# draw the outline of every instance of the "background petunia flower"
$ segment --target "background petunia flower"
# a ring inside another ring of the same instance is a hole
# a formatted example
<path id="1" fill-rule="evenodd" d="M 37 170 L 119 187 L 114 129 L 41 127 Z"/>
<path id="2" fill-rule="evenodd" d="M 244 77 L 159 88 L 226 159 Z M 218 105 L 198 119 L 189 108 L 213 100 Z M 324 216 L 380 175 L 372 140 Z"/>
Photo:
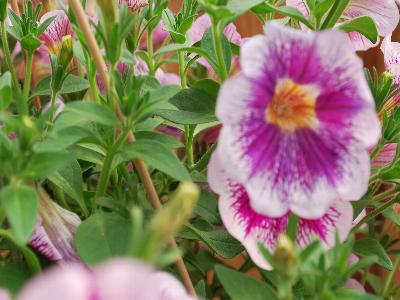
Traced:
<path id="1" fill-rule="evenodd" d="M 396 84 L 400 84 L 400 43 L 391 41 L 392 36 L 388 34 L 388 36 L 384 38 L 381 45 L 381 49 L 384 55 L 384 61 L 386 69 L 394 78 L 394 83 Z"/>
<path id="2" fill-rule="evenodd" d="M 109 261 L 92 270 L 88 270 L 84 266 L 75 264 L 54 268 L 31 280 L 23 289 L 17 297 L 17 300 L 101 300 L 185 300 L 193 300 L 193 298 L 187 294 L 184 288 L 179 281 L 170 274 L 158 271 L 149 266 L 137 261 L 129 259 L 118 258 Z"/>
<path id="3" fill-rule="evenodd" d="M 0 288 L 0 300 L 10 300 L 11 298 L 11 297 L 8 291 L 2 288 Z"/>
<path id="4" fill-rule="evenodd" d="M 67 35 L 74 35 L 71 22 L 69 21 L 68 17 L 63 10 L 56 10 L 44 14 L 40 20 L 40 23 L 42 23 L 49 18 L 54 17 L 56 18 L 52 22 L 40 36 L 40 40 L 45 44 L 39 48 L 39 51 L 46 60 L 48 62 L 50 62 L 49 53 L 57 54 L 61 46 L 61 42 L 63 37 Z"/>
<path id="5" fill-rule="evenodd" d="M 192 26 L 188 31 L 187 34 L 190 40 L 191 44 L 194 44 L 202 40 L 204 34 L 206 30 L 212 26 L 211 17 L 207 14 L 203 14 L 195 20 Z M 224 34 L 230 42 L 237 45 L 241 45 L 241 36 L 237 30 L 235 24 L 231 23 L 225 27 L 223 31 Z M 212 71 L 212 67 L 204 57 L 200 57 L 197 61 L 202 65 L 209 71 Z"/>
<path id="6" fill-rule="evenodd" d="M 49 198 L 42 188 L 39 192 L 40 197 L 39 214 L 38 222 L 30 241 L 31 246 L 50 259 L 56 261 L 78 261 L 79 258 L 74 248 L 74 234 L 81 221 L 79 217 L 74 213 L 63 208 Z"/>
<path id="7" fill-rule="evenodd" d="M 234 179 L 228 177 L 220 161 L 218 153 L 214 153 L 209 164 L 208 177 L 210 187 L 220 196 L 218 201 L 219 211 L 224 224 L 228 231 L 243 244 L 253 261 L 259 266 L 265 269 L 271 269 L 271 268 L 259 251 L 257 244 L 262 242 L 271 252 L 275 249 L 278 236 L 286 231 L 290 212 L 281 217 L 273 218 L 259 213 L 252 209 L 248 193 L 244 187 Z M 346 239 L 352 227 L 353 208 L 349 202 L 339 201 L 335 201 L 325 214 L 321 217 L 316 219 L 311 219 L 299 218 L 298 223 L 298 229 L 296 242 L 301 248 L 310 243 L 314 237 L 320 239 L 326 249 L 335 245 L 336 229 L 342 242 Z"/>
<path id="8" fill-rule="evenodd" d="M 395 0 L 350 0 L 348 5 L 343 14 L 345 18 L 342 19 L 341 22 L 354 18 L 362 16 L 368 16 L 372 18 L 376 24 L 379 36 L 386 36 L 391 34 L 396 28 L 399 21 L 399 12 Z M 379 40 L 374 44 L 359 33 L 353 32 L 348 34 L 356 51 L 362 51 L 378 45 Z M 304 15 L 308 16 L 309 12 L 304 0 L 286 0 L 286 5 L 298 8 Z"/>
<path id="9" fill-rule="evenodd" d="M 353 50 L 345 34 L 339 31 L 307 32 L 292 29 L 269 22 L 265 30 L 267 34 L 253 37 L 244 44 L 241 53 L 241 74 L 225 82 L 218 97 L 216 113 L 223 126 L 220 135 L 217 151 L 228 174 L 242 184 L 249 194 L 251 207 L 259 213 L 274 217 L 280 217 L 291 211 L 303 218 L 318 218 L 324 215 L 335 200 L 340 199 L 347 201 L 360 199 L 367 190 L 370 171 L 370 163 L 367 148 L 376 144 L 380 136 L 380 124 L 376 114 L 374 101 L 364 77 L 362 63 Z"/>
<path id="10" fill-rule="evenodd" d="M 118 4 L 121 5 L 124 3 L 125 3 L 130 10 L 133 11 L 139 10 L 141 8 L 148 5 L 148 0 L 118 0 Z"/>

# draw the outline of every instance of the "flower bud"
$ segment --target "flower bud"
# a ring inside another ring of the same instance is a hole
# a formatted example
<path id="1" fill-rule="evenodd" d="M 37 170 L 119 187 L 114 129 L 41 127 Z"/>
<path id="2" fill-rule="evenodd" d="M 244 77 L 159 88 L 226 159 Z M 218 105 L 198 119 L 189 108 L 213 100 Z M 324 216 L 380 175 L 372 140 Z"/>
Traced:
<path id="1" fill-rule="evenodd" d="M 194 183 L 184 182 L 179 185 L 177 190 L 171 199 L 167 203 L 155 216 L 150 225 L 150 236 L 146 245 L 145 257 L 151 257 L 157 253 L 180 229 L 188 220 L 192 214 L 199 197 L 199 189 Z"/>
<path id="2" fill-rule="evenodd" d="M 298 264 L 298 258 L 294 248 L 294 245 L 290 238 L 285 234 L 281 234 L 278 238 L 276 247 L 275 251 L 273 255 L 274 259 L 276 262 L 278 267 L 278 271 L 283 271 L 287 275 L 293 274 Z"/>
<path id="3" fill-rule="evenodd" d="M 7 19 L 7 0 L 0 0 L 0 21 L 3 22 Z"/>
<path id="4" fill-rule="evenodd" d="M 109 31 L 115 22 L 116 18 L 116 12 L 115 14 L 116 9 L 115 4 L 115 0 L 98 0 L 97 3 L 99 6 L 101 10 L 104 22 L 106 27 L 106 31 Z"/>
<path id="5" fill-rule="evenodd" d="M 57 59 L 58 65 L 61 66 L 63 70 L 66 70 L 73 57 L 73 41 L 71 35 L 67 35 L 62 37 L 61 46 Z"/>

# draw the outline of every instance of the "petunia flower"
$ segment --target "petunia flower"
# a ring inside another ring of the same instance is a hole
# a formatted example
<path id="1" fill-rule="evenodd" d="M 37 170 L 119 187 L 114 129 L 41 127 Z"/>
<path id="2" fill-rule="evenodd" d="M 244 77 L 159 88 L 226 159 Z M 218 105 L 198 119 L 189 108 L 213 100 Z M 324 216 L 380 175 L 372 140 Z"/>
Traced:
<path id="1" fill-rule="evenodd" d="M 383 40 L 381 45 L 381 49 L 384 55 L 384 61 L 386 69 L 394 78 L 394 83 L 396 84 L 400 84 L 400 43 L 391 41 L 391 35 L 387 35 Z"/>
<path id="2" fill-rule="evenodd" d="M 132 11 L 136 11 L 143 7 L 148 5 L 148 0 L 118 0 L 118 4 L 121 5 L 124 3 L 126 4 L 128 8 Z"/>
<path id="3" fill-rule="evenodd" d="M 61 268 L 57 267 L 45 272 L 32 280 L 26 285 L 17 297 L 17 300 L 101 300 L 173 300 L 177 299 L 184 300 L 194 300 L 187 293 L 179 281 L 171 275 L 167 273 L 158 271 L 149 266 L 137 261 L 129 259 L 118 258 L 109 261 L 90 271 L 82 265 L 66 265 Z"/>
<path id="4" fill-rule="evenodd" d="M 49 197 L 41 188 L 39 192 L 40 195 L 39 220 L 30 241 L 31 246 L 53 261 L 78 261 L 79 259 L 74 248 L 73 236 L 77 228 L 81 222 L 80 218 L 74 213 L 63 208 L 53 201 Z"/>
<path id="5" fill-rule="evenodd" d="M 209 14 L 203 14 L 195 20 L 192 26 L 188 31 L 187 34 L 192 44 L 194 44 L 202 40 L 204 34 L 206 30 L 212 26 L 212 23 Z M 238 32 L 235 25 L 231 23 L 225 27 L 223 32 L 229 41 L 234 44 L 239 45 L 241 44 L 241 36 Z M 212 71 L 212 68 L 205 58 L 201 57 L 197 60 L 201 65 L 203 65 L 208 71 Z"/>
<path id="6" fill-rule="evenodd" d="M 61 46 L 61 42 L 63 37 L 67 35 L 74 35 L 71 22 L 69 21 L 68 17 L 63 10 L 56 10 L 44 14 L 40 20 L 40 23 L 42 23 L 46 20 L 52 17 L 56 17 L 52 22 L 40 36 L 40 40 L 45 44 L 39 48 L 39 51 L 46 60 L 48 62 L 50 62 L 49 53 L 53 54 L 57 54 Z"/>
<path id="7" fill-rule="evenodd" d="M 350 19 L 362 16 L 368 16 L 372 18 L 376 24 L 379 36 L 386 36 L 391 34 L 396 28 L 399 21 L 399 12 L 395 0 L 350 0 L 348 5 L 343 14 L 345 18 L 344 18 L 339 22 L 343 22 Z M 379 40 L 374 44 L 359 33 L 353 32 L 348 34 L 356 51 L 362 51 L 378 45 Z M 286 5 L 298 8 L 304 15 L 308 16 L 309 12 L 304 0 L 286 0 Z"/>
<path id="8" fill-rule="evenodd" d="M 0 300 L 10 300 L 11 298 L 11 297 L 8 291 L 2 288 L 0 288 Z"/>
<path id="9" fill-rule="evenodd" d="M 273 23 L 267 23 L 265 35 L 258 35 L 248 40 L 241 49 L 241 74 L 228 80 L 222 85 L 217 102 L 216 114 L 223 125 L 217 149 L 227 173 L 243 185 L 249 194 L 251 207 L 259 213 L 274 217 L 280 217 L 291 211 L 303 218 L 318 218 L 324 215 L 335 200 L 340 199 L 347 201 L 360 199 L 367 190 L 370 173 L 370 163 L 367 148 L 375 145 L 380 136 L 380 124 L 376 114 L 374 101 L 364 77 L 362 63 L 353 50 L 345 33 L 338 31 L 306 32 L 289 28 Z"/>
<path id="10" fill-rule="evenodd" d="M 239 183 L 233 178 L 229 177 L 225 171 L 220 161 L 220 154 L 214 153 L 210 161 L 208 172 L 208 178 L 210 186 L 220 197 L 218 203 L 220 215 L 225 226 L 230 234 L 240 241 L 245 247 L 253 261 L 260 267 L 266 269 L 271 269 L 271 268 L 259 251 L 257 243 L 263 243 L 270 251 L 274 251 L 277 242 L 278 236 L 286 231 L 291 211 L 278 218 L 269 217 L 254 210 L 251 206 L 249 195 L 244 186 Z M 353 209 L 350 203 L 342 201 L 335 201 L 324 215 L 315 219 L 299 218 L 298 223 L 298 229 L 296 241 L 299 246 L 303 247 L 310 243 L 314 237 L 320 239 L 325 248 L 329 248 L 335 245 L 336 229 L 338 231 L 341 242 L 345 240 L 352 226 Z"/>

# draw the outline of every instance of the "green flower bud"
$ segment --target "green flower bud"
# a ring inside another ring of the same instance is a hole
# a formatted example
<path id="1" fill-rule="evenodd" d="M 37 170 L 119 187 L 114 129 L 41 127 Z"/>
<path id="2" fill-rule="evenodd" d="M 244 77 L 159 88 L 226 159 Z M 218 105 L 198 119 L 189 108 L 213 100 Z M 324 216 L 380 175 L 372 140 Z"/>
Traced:
<path id="1" fill-rule="evenodd" d="M 149 230 L 150 236 L 144 248 L 145 248 L 143 255 L 148 258 L 153 257 L 161 250 L 164 245 L 168 243 L 189 219 L 195 209 L 199 196 L 199 189 L 194 183 L 184 182 L 179 185 L 177 190 L 173 196 L 155 216 L 151 222 Z"/>
<path id="2" fill-rule="evenodd" d="M 278 267 L 278 271 L 282 272 L 286 275 L 294 274 L 297 268 L 298 264 L 298 257 L 295 251 L 294 245 L 290 238 L 285 234 L 281 234 L 278 238 L 277 245 L 275 251 L 273 255 L 274 259 L 276 262 Z"/>
<path id="3" fill-rule="evenodd" d="M 115 0 L 98 0 L 97 3 L 99 6 L 101 10 L 104 21 L 105 23 L 107 33 L 111 28 L 115 22 L 116 18 L 116 13 Z"/>
<path id="4" fill-rule="evenodd" d="M 57 64 L 62 67 L 63 70 L 66 70 L 71 61 L 73 57 L 73 41 L 71 35 L 67 35 L 62 38 L 60 51 L 59 51 L 57 59 Z"/>
<path id="5" fill-rule="evenodd" d="M 7 16 L 7 0 L 0 0 L 0 21 L 3 22 L 6 20 Z"/>

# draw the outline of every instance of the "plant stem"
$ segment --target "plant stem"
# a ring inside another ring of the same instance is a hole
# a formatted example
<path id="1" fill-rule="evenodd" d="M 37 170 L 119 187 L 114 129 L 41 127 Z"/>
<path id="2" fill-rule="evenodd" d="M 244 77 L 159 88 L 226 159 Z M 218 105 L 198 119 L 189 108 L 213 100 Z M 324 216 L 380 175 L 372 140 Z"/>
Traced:
<path id="1" fill-rule="evenodd" d="M 221 34 L 222 30 L 220 28 L 219 24 L 222 24 L 213 22 L 212 29 L 212 33 L 215 51 L 216 51 L 218 62 L 220 70 L 220 78 L 222 82 L 226 80 L 228 77 L 228 71 L 227 71 L 223 52 L 222 43 L 222 39 Z"/>
<path id="2" fill-rule="evenodd" d="M 100 175 L 98 184 L 95 195 L 95 198 L 99 198 L 105 195 L 106 193 L 107 187 L 111 172 L 112 163 L 115 155 L 119 148 L 124 142 L 125 141 L 128 134 L 129 130 L 124 130 L 126 131 L 122 132 L 118 138 L 108 151 L 106 155 Z"/>
<path id="3" fill-rule="evenodd" d="M 180 51 L 178 52 L 179 68 L 179 73 L 181 82 L 181 86 L 184 90 L 187 87 L 187 83 L 185 65 L 185 53 L 184 51 Z"/>
<path id="4" fill-rule="evenodd" d="M 380 206 L 376 209 L 368 214 L 355 226 L 353 228 L 351 232 L 353 233 L 357 232 L 357 231 L 363 224 L 368 222 L 374 218 L 388 208 L 396 203 L 400 202 L 400 198 L 399 200 L 397 196 L 396 198 L 393 199 Z"/>
<path id="5" fill-rule="evenodd" d="M 93 98 L 94 102 L 98 103 L 102 102 L 100 100 L 98 87 L 97 86 L 95 78 L 95 74 L 94 76 L 89 76 L 89 82 L 92 93 Z"/>
<path id="6" fill-rule="evenodd" d="M 390 290 L 390 287 L 394 276 L 397 271 L 398 267 L 400 263 L 400 255 L 397 255 L 393 268 L 393 269 L 388 275 L 385 281 L 385 282 L 384 286 L 382 290 L 382 298 L 386 299 L 387 295 Z"/>
<path id="7" fill-rule="evenodd" d="M 26 68 L 24 84 L 23 90 L 23 94 L 25 103 L 28 103 L 29 99 L 29 95 L 31 82 L 32 71 L 33 53 L 34 52 L 28 52 L 27 50 L 26 55 Z"/>
<path id="8" fill-rule="evenodd" d="M 389 190 L 385 192 L 383 192 L 379 194 L 374 197 L 373 196 L 374 201 L 379 202 L 385 200 L 386 198 L 395 194 L 398 192 L 400 192 L 400 187 L 396 187 L 394 188 Z"/>
<path id="9" fill-rule="evenodd" d="M 149 75 L 154 76 L 155 74 L 154 64 L 153 57 L 154 50 L 153 47 L 153 30 L 150 28 L 148 28 L 147 33 L 147 45 L 148 59 Z M 149 0 L 148 4 L 149 10 L 149 21 L 153 16 L 153 0 Z"/>
<path id="10" fill-rule="evenodd" d="M 4 50 L 5 57 L 8 68 L 11 74 L 12 82 L 12 87 L 15 95 L 17 93 L 19 86 L 19 85 L 14 67 L 12 61 L 11 55 L 7 38 L 7 35 L 5 21 L 1 23 L 1 35 L 2 43 Z M 17 96 L 19 109 L 21 115 L 25 115 L 27 113 L 24 101 L 18 97 Z"/>

